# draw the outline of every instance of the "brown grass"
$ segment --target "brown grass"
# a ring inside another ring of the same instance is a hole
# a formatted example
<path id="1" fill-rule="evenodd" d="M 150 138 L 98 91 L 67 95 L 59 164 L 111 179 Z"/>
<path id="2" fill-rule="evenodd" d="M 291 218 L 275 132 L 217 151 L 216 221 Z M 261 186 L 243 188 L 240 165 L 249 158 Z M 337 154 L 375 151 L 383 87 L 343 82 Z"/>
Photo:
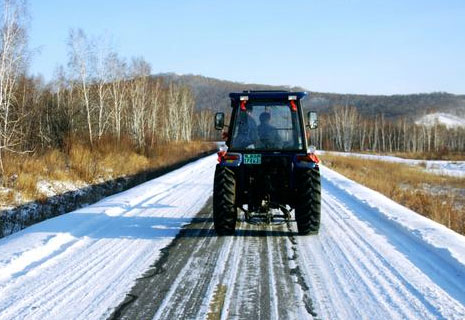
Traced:
<path id="1" fill-rule="evenodd" d="M 2 186 L 8 189 L 0 195 L 0 205 L 14 205 L 14 192 L 20 193 L 25 201 L 34 200 L 43 200 L 45 196 L 37 190 L 37 182 L 42 179 L 47 180 L 79 182 L 84 182 L 90 184 L 125 176 L 136 174 L 145 170 L 158 169 L 195 156 L 203 152 L 214 149 L 214 144 L 196 141 L 187 143 L 157 145 L 145 154 L 138 153 L 129 141 L 123 141 L 118 145 L 113 139 L 103 139 L 92 148 L 85 144 L 75 142 L 67 144 L 63 151 L 55 149 L 48 150 L 39 154 L 7 154 L 4 161 L 5 173 L 2 179 Z"/>
<path id="2" fill-rule="evenodd" d="M 4 204 L 13 203 L 14 201 L 14 192 L 11 190 L 2 190 L 2 191 L 0 194 L 0 203 L 6 203 Z"/>
<path id="3" fill-rule="evenodd" d="M 465 159 L 465 153 L 461 152 L 453 152 L 439 151 L 437 152 L 426 152 L 406 153 L 408 152 L 400 153 L 394 153 L 393 155 L 403 158 L 408 159 L 432 160 L 437 160 L 460 161 L 464 161 Z"/>
<path id="4" fill-rule="evenodd" d="M 365 151 L 359 152 L 365 154 L 387 155 L 394 156 L 406 159 L 429 160 L 437 160 L 460 161 L 465 161 L 465 152 L 451 152 L 441 150 L 443 151 L 431 152 L 398 152 L 388 153 L 390 152 L 382 153 Z"/>
<path id="5" fill-rule="evenodd" d="M 434 174 L 423 171 L 421 167 L 417 167 L 377 160 L 372 160 L 326 154 L 322 158 L 323 164 L 337 171 L 351 179 L 383 194 L 391 198 L 395 201 L 462 234 L 465 234 L 465 205 L 455 193 L 459 190 L 465 189 L 465 179 Z M 431 190 L 443 190 L 439 193 Z"/>

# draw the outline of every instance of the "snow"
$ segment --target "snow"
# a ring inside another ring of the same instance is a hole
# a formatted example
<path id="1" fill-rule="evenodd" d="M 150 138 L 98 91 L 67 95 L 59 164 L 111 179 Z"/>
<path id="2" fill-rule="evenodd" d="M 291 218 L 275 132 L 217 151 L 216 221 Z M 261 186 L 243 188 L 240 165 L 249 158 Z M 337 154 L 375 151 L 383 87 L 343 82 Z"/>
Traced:
<path id="1" fill-rule="evenodd" d="M 417 120 L 415 123 L 420 125 L 433 126 L 437 123 L 444 125 L 448 128 L 465 127 L 465 118 L 457 116 L 452 114 L 446 113 L 432 113 L 424 116 Z"/>
<path id="2" fill-rule="evenodd" d="M 455 161 L 433 160 L 425 160 L 405 159 L 393 156 L 382 155 L 366 154 L 355 153 L 347 152 L 323 151 L 317 151 L 318 154 L 326 154 L 324 153 L 332 154 L 340 156 L 357 157 L 364 159 L 370 160 L 374 160 L 385 161 L 417 166 L 426 166 L 425 170 L 431 173 L 442 175 L 446 175 L 458 177 L 465 177 L 465 161 Z"/>
<path id="3" fill-rule="evenodd" d="M 297 237 L 297 245 L 300 265 L 305 276 L 311 297 L 315 304 L 316 314 L 323 319 L 465 319 L 465 237 L 458 234 L 400 205 L 379 193 L 362 186 L 327 168 L 322 165 L 322 223 L 319 236 Z"/>
<path id="4" fill-rule="evenodd" d="M 38 192 L 48 197 L 52 197 L 65 192 L 72 191 L 78 191 L 87 186 L 89 186 L 85 183 L 80 181 L 78 182 L 67 181 L 49 180 L 39 180 L 36 185 Z"/>
<path id="5" fill-rule="evenodd" d="M 41 222 L 0 240 L 0 319 L 94 319 L 107 317 L 112 308 L 122 301 L 137 277 L 141 275 L 160 254 L 160 250 L 169 244 L 183 226 L 191 220 L 202 207 L 211 195 L 216 154 L 199 160 L 170 173 L 126 191 L 112 196 L 85 208 Z"/>
<path id="6" fill-rule="evenodd" d="M 235 297 L 230 289 L 226 291 L 223 309 L 237 317 L 243 308 L 256 308 L 257 300 L 248 296 L 246 289 L 260 281 L 260 261 L 241 258 L 249 256 L 254 259 L 262 251 L 266 253 L 271 302 L 283 298 L 276 293 L 289 288 L 288 299 L 310 296 L 319 319 L 465 319 L 465 237 L 460 235 L 321 165 L 322 181 L 322 225 L 318 236 L 295 236 L 296 241 L 292 243 L 286 235 L 266 238 L 266 246 L 260 246 L 263 237 L 246 238 L 243 232 L 236 237 L 221 238 L 224 244 L 219 248 L 217 265 L 211 274 L 205 299 L 200 302 L 202 315 L 206 313 L 217 283 L 221 282 L 243 294 Z M 183 226 L 191 220 L 211 196 L 216 154 L 194 162 L 163 176 L 79 210 L 39 223 L 0 240 L 0 319 L 106 319 L 133 285 L 136 279 L 160 257 L 160 250 L 168 245 Z M 301 270 L 303 283 L 284 283 L 278 273 L 274 274 L 274 262 L 279 260 Z M 181 271 L 163 301 L 168 307 L 177 287 L 187 277 L 191 282 L 196 280 L 187 267 Z M 203 257 L 195 249 L 186 264 L 198 266 Z M 270 314 L 276 318 L 279 310 L 275 304 Z M 296 314 L 304 315 L 300 304 Z M 209 238 L 199 238 L 199 246 Z M 278 243 L 286 243 L 287 248 L 280 248 Z M 302 291 L 291 294 L 295 287 Z M 295 261 L 288 257 L 295 254 Z"/>
<path id="7" fill-rule="evenodd" d="M 365 203 L 374 210 L 371 212 L 378 214 L 378 217 L 389 221 L 393 228 L 401 230 L 411 238 L 418 242 L 422 243 L 437 254 L 442 256 L 452 264 L 465 271 L 465 237 L 449 229 L 443 225 L 433 221 L 399 204 L 379 193 L 355 182 L 334 171 L 322 166 L 322 176 L 332 184 L 349 194 L 353 197 Z"/>

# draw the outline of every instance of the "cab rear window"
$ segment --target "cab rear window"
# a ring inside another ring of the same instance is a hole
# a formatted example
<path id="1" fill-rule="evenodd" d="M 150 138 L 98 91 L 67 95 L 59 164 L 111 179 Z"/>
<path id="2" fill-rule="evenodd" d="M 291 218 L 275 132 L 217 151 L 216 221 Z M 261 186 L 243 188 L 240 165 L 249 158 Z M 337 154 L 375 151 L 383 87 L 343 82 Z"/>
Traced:
<path id="1" fill-rule="evenodd" d="M 298 113 L 291 110 L 290 103 L 256 103 L 250 102 L 246 104 L 246 111 L 238 110 L 234 124 L 231 141 L 231 148 L 236 149 L 275 150 L 294 150 L 303 148 L 302 133 L 298 119 Z"/>

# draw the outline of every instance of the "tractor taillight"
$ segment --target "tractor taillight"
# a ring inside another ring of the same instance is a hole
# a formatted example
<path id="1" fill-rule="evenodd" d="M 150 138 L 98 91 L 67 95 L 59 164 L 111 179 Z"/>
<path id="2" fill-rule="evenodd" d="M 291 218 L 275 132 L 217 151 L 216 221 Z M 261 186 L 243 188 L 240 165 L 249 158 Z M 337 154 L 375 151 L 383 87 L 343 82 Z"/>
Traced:
<path id="1" fill-rule="evenodd" d="M 218 153 L 217 151 L 218 158 L 219 159 L 217 159 L 220 164 L 222 162 L 224 157 L 226 153 L 226 151 L 221 151 L 221 149 Z"/>
<path id="2" fill-rule="evenodd" d="M 242 154 L 238 153 L 229 153 L 225 152 L 220 155 L 221 150 L 219 153 L 218 151 L 218 160 L 221 165 L 227 166 L 231 166 L 236 167 L 240 165 L 242 161 Z"/>
<path id="3" fill-rule="evenodd" d="M 238 160 L 240 159 L 240 155 L 238 154 L 227 154 L 222 158 L 225 160 L 231 160 L 233 161 Z"/>
<path id="4" fill-rule="evenodd" d="M 310 154 L 299 154 L 294 157 L 294 162 L 297 167 L 308 168 L 313 168 L 317 166 L 319 162 L 319 160 L 317 156 L 313 153 L 308 153 Z"/>

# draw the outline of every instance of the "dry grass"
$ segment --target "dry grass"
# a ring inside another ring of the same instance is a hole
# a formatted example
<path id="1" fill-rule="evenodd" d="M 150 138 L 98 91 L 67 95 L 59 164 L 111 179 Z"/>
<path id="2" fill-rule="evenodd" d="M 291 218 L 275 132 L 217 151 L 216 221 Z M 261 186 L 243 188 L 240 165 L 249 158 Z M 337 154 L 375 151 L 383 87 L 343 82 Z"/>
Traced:
<path id="1" fill-rule="evenodd" d="M 368 160 L 355 157 L 349 157 L 326 154 L 322 156 L 323 164 L 335 170 L 353 180 L 379 192 L 399 203 L 429 218 L 447 226 L 457 232 L 465 235 L 465 207 L 460 198 L 456 194 L 458 190 L 465 190 L 465 179 L 453 177 L 436 175 L 423 171 L 421 167 L 417 167 L 377 160 Z"/>
<path id="2" fill-rule="evenodd" d="M 91 149 L 88 145 L 75 142 L 67 144 L 64 151 L 54 149 L 38 154 L 9 154 L 5 156 L 5 174 L 2 178 L 2 185 L 5 189 L 0 195 L 0 205 L 14 205 L 15 193 L 19 193 L 24 201 L 35 200 L 43 200 L 44 196 L 37 188 L 37 181 L 43 180 L 66 181 L 91 184 L 124 176 L 132 175 L 147 170 L 162 168 L 183 160 L 191 158 L 203 152 L 214 149 L 214 144 L 194 141 L 189 143 L 160 145 L 148 151 L 148 155 L 137 153 L 129 141 L 122 141 L 120 145 L 110 139 L 103 139 Z"/>
<path id="3" fill-rule="evenodd" d="M 14 201 L 14 193 L 12 190 L 8 190 L 2 189 L 0 193 L 0 203 L 8 204 L 9 203 L 13 203 Z"/>
<path id="4" fill-rule="evenodd" d="M 371 152 L 367 151 L 363 151 L 359 153 L 365 154 L 386 155 L 395 156 L 401 158 L 407 159 L 428 160 L 437 160 L 460 161 L 465 161 L 465 153 L 461 152 L 450 152 L 446 151 L 428 152 L 405 152 L 383 153 Z"/>
<path id="5" fill-rule="evenodd" d="M 464 161 L 465 159 L 465 155 L 462 151 L 462 153 L 442 152 L 435 152 L 427 153 L 429 152 L 421 153 L 423 152 L 418 152 L 416 153 L 395 153 L 392 155 L 402 158 L 409 159 L 432 160 L 437 160 L 460 161 Z"/>

